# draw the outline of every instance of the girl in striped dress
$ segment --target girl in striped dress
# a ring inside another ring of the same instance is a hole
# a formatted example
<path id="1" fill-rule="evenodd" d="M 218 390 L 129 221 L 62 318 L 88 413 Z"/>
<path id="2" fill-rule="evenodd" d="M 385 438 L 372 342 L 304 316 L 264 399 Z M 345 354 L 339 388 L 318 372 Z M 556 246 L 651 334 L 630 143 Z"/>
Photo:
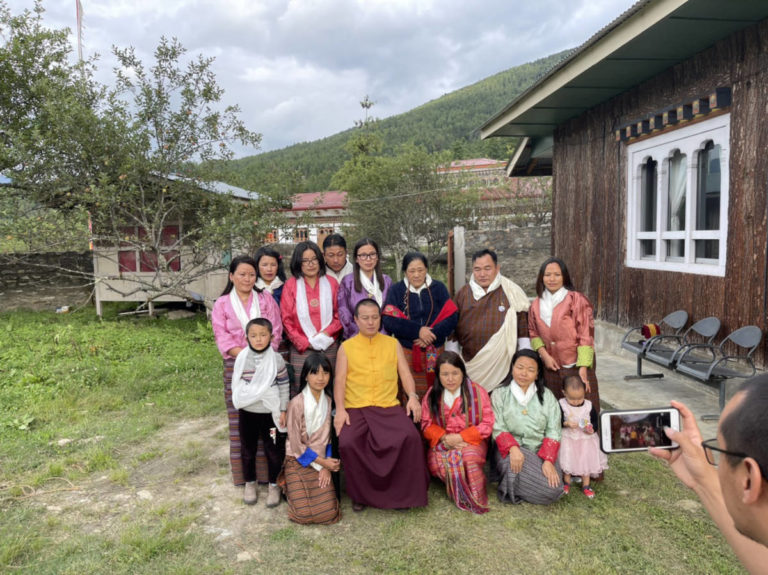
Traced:
<path id="1" fill-rule="evenodd" d="M 339 459 L 331 456 L 331 399 L 328 393 L 333 374 L 331 363 L 323 353 L 311 352 L 305 361 L 300 376 L 300 391 L 290 402 L 287 414 L 288 437 L 286 445 L 286 454 L 281 483 L 288 502 L 290 520 L 302 524 L 331 524 L 340 520 L 341 514 L 332 479 L 332 473 L 338 472 L 340 465 Z"/>

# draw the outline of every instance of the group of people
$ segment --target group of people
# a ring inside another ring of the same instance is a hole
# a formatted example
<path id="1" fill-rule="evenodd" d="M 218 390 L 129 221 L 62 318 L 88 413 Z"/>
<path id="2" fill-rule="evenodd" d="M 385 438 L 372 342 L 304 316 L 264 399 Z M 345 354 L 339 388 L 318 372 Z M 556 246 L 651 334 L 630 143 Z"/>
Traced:
<path id="1" fill-rule="evenodd" d="M 501 274 L 496 254 L 488 248 L 473 254 L 471 279 L 452 300 L 446 286 L 430 276 L 427 257 L 414 251 L 402 259 L 403 279 L 395 284 L 381 269 L 381 252 L 376 242 L 366 237 L 357 242 L 348 257 L 345 239 L 336 233 L 325 238 L 322 249 L 313 242 L 299 242 L 290 259 L 291 278 L 286 278 L 280 253 L 263 247 L 253 256 L 238 256 L 231 261 L 227 286 L 213 307 L 212 322 L 218 348 L 223 358 L 225 400 L 229 416 L 230 460 L 234 485 L 244 485 L 243 499 L 248 505 L 258 502 L 259 482 L 268 484 L 267 507 L 279 505 L 284 493 L 290 519 L 302 523 L 332 523 L 339 520 L 340 468 L 355 512 L 368 506 L 397 509 L 425 506 L 430 474 L 445 482 L 447 493 L 459 508 L 482 514 L 488 510 L 486 459 L 490 457 L 490 476 L 497 481 L 500 501 L 550 504 L 569 492 L 571 476 L 581 476 L 584 495 L 595 497 L 589 481 L 608 468 L 598 442 L 596 415 L 600 404 L 594 369 L 592 308 L 586 297 L 574 290 L 565 262 L 551 257 L 541 267 L 532 304 L 519 286 Z"/>
<path id="2" fill-rule="evenodd" d="M 322 250 L 311 241 L 298 244 L 289 265 L 293 276 L 286 281 L 280 254 L 269 248 L 232 259 L 227 286 L 214 307 L 212 321 L 217 345 L 223 358 L 225 399 L 229 417 L 230 459 L 234 485 L 244 485 L 244 502 L 252 504 L 258 500 L 257 481 L 268 482 L 267 506 L 279 505 L 284 492 L 292 521 L 330 524 L 340 520 L 338 472 L 343 466 L 347 491 L 357 511 L 368 505 L 389 509 L 426 506 L 429 473 L 441 479 L 458 507 L 477 513 L 488 511 L 484 465 L 488 456 L 501 501 L 550 504 L 569 492 L 572 476 L 581 476 L 584 495 L 595 497 L 590 481 L 607 468 L 597 440 L 598 384 L 595 376 L 592 308 L 586 297 L 575 290 L 565 263 L 553 257 L 542 264 L 536 283 L 537 296 L 531 303 L 516 283 L 501 275 L 495 252 L 486 249 L 473 254 L 471 279 L 452 301 L 445 286 L 429 276 L 427 259 L 420 253 L 407 254 L 402 263 L 403 280 L 395 284 L 381 271 L 379 246 L 369 238 L 358 241 L 349 262 L 344 238 L 336 234 L 326 237 Z M 683 431 L 663 430 L 681 448 L 673 450 L 651 448 L 651 454 L 667 462 L 678 477 L 695 491 L 748 570 L 761 573 L 768 559 L 768 456 L 764 440 L 768 431 L 768 375 L 749 379 L 723 409 L 716 438 L 703 441 L 692 412 L 683 404 L 672 402 L 682 415 Z"/>

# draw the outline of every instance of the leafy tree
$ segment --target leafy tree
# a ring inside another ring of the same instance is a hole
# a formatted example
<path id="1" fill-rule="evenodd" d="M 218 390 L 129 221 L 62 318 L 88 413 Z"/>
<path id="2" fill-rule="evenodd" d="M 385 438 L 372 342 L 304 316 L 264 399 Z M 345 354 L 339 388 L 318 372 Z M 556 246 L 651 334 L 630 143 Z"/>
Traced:
<path id="1" fill-rule="evenodd" d="M 470 189 L 466 189 L 458 178 L 444 178 L 438 174 L 438 167 L 450 163 L 450 153 L 430 154 L 423 147 L 404 145 L 395 156 L 377 155 L 380 139 L 374 123 L 364 121 L 358 125 L 358 132 L 347 145 L 352 155 L 332 179 L 332 186 L 347 191 L 350 217 L 357 237 L 369 236 L 381 243 L 382 247 L 392 252 L 397 263 L 410 250 L 423 250 L 433 259 L 445 244 L 448 232 L 455 225 L 468 219 L 476 202 L 477 194 Z"/>
<path id="2" fill-rule="evenodd" d="M 0 184 L 24 200 L 19 203 L 74 214 L 80 220 L 86 212 L 90 217 L 96 249 L 117 267 L 118 250 L 134 250 L 155 273 L 121 276 L 131 282 L 118 289 L 125 295 L 147 291 L 149 299 L 168 294 L 187 297 L 187 284 L 221 265 L 232 250 L 252 250 L 272 230 L 284 224 L 278 209 L 284 207 L 292 190 L 278 184 L 268 185 L 249 198 L 238 198 L 215 182 L 222 162 L 233 158 L 231 144 L 258 146 L 261 136 L 247 129 L 239 117 L 239 108 L 220 104 L 224 93 L 215 80 L 212 57 L 190 58 L 178 40 L 161 38 L 151 68 L 139 60 L 132 48 L 113 50 L 118 62 L 113 87 L 102 86 L 93 79 L 95 61 L 73 64 L 66 30 L 49 30 L 42 25 L 43 5 L 39 0 L 32 9 L 14 17 L 4 2 L 0 2 L 0 84 L 5 85 L 0 102 L 0 172 L 10 177 L 13 183 Z"/>

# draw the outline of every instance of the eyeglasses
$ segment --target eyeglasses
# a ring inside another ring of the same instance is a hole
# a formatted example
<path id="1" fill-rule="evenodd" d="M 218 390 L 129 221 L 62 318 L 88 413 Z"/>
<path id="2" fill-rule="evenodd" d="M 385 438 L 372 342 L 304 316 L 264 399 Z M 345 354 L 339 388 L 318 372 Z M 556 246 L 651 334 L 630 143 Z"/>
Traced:
<path id="1" fill-rule="evenodd" d="M 725 450 L 719 447 L 717 443 L 717 438 L 713 438 L 702 442 L 702 446 L 704 450 L 705 456 L 709 464 L 718 467 L 721 453 L 727 455 L 740 458 L 744 458 L 749 457 L 748 454 L 739 452 L 733 452 Z"/>
<path id="2" fill-rule="evenodd" d="M 720 458 L 720 454 L 722 454 L 743 459 L 751 456 L 747 453 L 730 451 L 720 448 L 717 444 L 717 438 L 702 441 L 702 446 L 708 463 L 716 467 L 719 465 Z M 756 462 L 764 480 L 768 481 L 768 475 L 762 464 L 756 461 Z"/>
<path id="3" fill-rule="evenodd" d="M 319 262 L 318 258 L 311 258 L 307 259 L 302 259 L 300 260 L 302 264 L 313 265 L 318 263 Z"/>
<path id="4" fill-rule="evenodd" d="M 377 253 L 367 253 L 363 254 L 358 254 L 357 257 L 362 260 L 372 260 L 377 259 L 378 255 Z"/>

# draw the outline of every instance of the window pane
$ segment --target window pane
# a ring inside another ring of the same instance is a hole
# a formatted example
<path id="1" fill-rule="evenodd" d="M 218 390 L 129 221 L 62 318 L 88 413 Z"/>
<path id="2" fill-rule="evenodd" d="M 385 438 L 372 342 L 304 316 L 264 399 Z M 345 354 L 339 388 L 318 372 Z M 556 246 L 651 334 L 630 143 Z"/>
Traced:
<path id="1" fill-rule="evenodd" d="M 656 254 L 656 240 L 640 240 L 641 257 L 643 258 L 654 257 Z"/>
<path id="2" fill-rule="evenodd" d="M 685 255 L 685 240 L 666 240 L 667 248 L 667 260 L 682 260 Z"/>
<path id="3" fill-rule="evenodd" d="M 699 154 L 697 199 L 696 208 L 697 219 L 696 230 L 718 230 L 720 219 L 720 194 L 721 188 L 720 165 L 720 145 L 715 146 L 711 140 Z M 697 258 L 699 250 L 697 246 Z"/>
<path id="4" fill-rule="evenodd" d="M 657 191 L 657 162 L 649 158 L 646 163 L 642 166 L 641 179 L 641 196 L 640 231 L 656 231 Z"/>
<path id="5" fill-rule="evenodd" d="M 157 254 L 152 252 L 141 252 L 140 257 L 140 271 L 145 272 L 152 272 L 157 271 L 158 267 L 157 260 Z"/>
<path id="6" fill-rule="evenodd" d="M 719 259 L 719 240 L 697 240 L 695 243 L 695 254 L 696 259 L 712 259 L 716 260 Z"/>
<path id="7" fill-rule="evenodd" d="M 137 271 L 136 262 L 136 250 L 119 250 L 118 253 L 118 262 L 119 272 L 133 272 Z"/>
<path id="8" fill-rule="evenodd" d="M 676 150 L 673 155 L 669 160 L 669 172 L 667 212 L 667 231 L 676 231 L 685 230 L 686 176 L 686 156 Z"/>

